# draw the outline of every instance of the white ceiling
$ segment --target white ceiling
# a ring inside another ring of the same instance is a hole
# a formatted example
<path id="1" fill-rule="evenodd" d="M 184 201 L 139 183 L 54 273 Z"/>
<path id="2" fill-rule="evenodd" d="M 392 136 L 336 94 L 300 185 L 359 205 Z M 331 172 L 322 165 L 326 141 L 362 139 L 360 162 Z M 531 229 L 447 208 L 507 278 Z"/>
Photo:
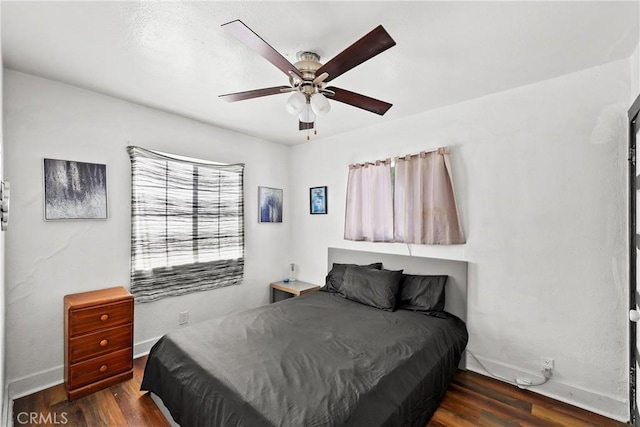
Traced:
<path id="1" fill-rule="evenodd" d="M 631 56 L 639 40 L 639 2 L 555 2 L 414 1 L 340 2 L 92 2 L 36 2 L 2 1 L 2 47 L 5 67 L 78 86 L 279 143 L 288 144 L 305 143 L 306 132 L 297 131 L 298 119 L 285 112 L 286 93 L 228 104 L 217 97 L 221 94 L 289 84 L 286 75 L 224 31 L 220 25 L 238 18 L 293 63 L 297 51 L 313 50 L 321 54 L 324 63 L 381 23 L 398 45 L 333 80 L 331 84 L 394 104 L 384 117 L 333 101 L 330 114 L 319 118 L 317 139 L 400 118 Z"/>

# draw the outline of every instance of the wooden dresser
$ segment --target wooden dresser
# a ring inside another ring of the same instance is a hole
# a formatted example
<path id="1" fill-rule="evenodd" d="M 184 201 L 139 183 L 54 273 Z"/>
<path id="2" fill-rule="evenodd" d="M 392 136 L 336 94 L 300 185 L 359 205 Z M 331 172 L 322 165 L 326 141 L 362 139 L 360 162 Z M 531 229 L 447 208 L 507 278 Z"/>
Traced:
<path id="1" fill-rule="evenodd" d="M 133 297 L 127 290 L 121 287 L 112 288 L 69 295 L 64 297 L 64 355 L 65 383 L 68 399 L 73 400 L 133 377 Z"/>

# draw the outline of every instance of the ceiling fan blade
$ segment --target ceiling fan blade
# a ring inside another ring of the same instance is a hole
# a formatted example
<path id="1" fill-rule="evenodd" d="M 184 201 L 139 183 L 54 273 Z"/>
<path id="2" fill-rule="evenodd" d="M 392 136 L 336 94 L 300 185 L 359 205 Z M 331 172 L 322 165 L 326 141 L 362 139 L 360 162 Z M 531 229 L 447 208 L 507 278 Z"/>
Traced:
<path id="1" fill-rule="evenodd" d="M 299 131 L 312 129 L 314 128 L 314 122 L 305 122 L 299 121 Z"/>
<path id="2" fill-rule="evenodd" d="M 325 72 L 329 74 L 325 81 L 329 81 L 339 76 L 349 70 L 388 49 L 394 46 L 396 43 L 382 26 L 380 25 L 354 43 L 325 64 L 316 71 L 316 76 Z"/>
<path id="3" fill-rule="evenodd" d="M 219 98 L 223 99 L 228 102 L 232 102 L 255 98 L 260 97 L 282 93 L 290 91 L 291 87 L 287 86 L 279 86 L 277 87 L 273 87 L 253 90 L 229 94 L 219 95 Z"/>
<path id="4" fill-rule="evenodd" d="M 303 78 L 302 73 L 293 65 L 265 41 L 248 27 L 241 20 L 235 20 L 222 25 L 224 29 L 235 37 L 240 41 L 258 53 L 290 77 L 292 72 L 302 80 Z"/>
<path id="5" fill-rule="evenodd" d="M 342 89 L 334 87 L 327 87 L 326 89 L 334 93 L 332 96 L 328 91 L 327 96 L 331 99 L 381 115 L 383 115 L 391 108 L 392 104 Z"/>

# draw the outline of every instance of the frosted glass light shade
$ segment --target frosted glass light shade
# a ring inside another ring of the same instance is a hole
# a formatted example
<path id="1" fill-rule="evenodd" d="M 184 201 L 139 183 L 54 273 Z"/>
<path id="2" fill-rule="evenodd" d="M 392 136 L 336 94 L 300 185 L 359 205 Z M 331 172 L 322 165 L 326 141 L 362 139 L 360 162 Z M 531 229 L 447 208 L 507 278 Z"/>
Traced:
<path id="1" fill-rule="evenodd" d="M 309 105 L 306 105 L 302 111 L 298 116 L 300 121 L 304 123 L 312 123 L 316 120 L 316 116 L 312 109 Z"/>
<path id="2" fill-rule="evenodd" d="M 310 103 L 313 110 L 316 114 L 321 115 L 325 115 L 330 111 L 331 107 L 329 102 L 325 96 L 319 93 L 316 93 L 311 96 Z"/>
<path id="3" fill-rule="evenodd" d="M 300 92 L 294 92 L 287 101 L 286 105 L 286 109 L 289 114 L 294 115 L 300 114 L 305 107 L 306 103 L 306 99 L 305 95 Z"/>

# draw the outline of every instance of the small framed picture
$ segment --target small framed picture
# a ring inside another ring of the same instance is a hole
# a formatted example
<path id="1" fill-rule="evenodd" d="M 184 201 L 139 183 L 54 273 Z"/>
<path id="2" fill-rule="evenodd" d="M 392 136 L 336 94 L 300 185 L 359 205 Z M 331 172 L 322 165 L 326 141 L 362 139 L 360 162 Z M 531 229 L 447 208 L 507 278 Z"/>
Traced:
<path id="1" fill-rule="evenodd" d="M 327 189 L 326 185 L 321 187 L 316 187 L 310 188 L 310 214 L 328 214 L 327 193 Z"/>
<path id="2" fill-rule="evenodd" d="M 44 158 L 44 212 L 45 220 L 102 220 L 107 219 L 107 188 L 106 165 Z"/>
<path id="3" fill-rule="evenodd" d="M 258 221 L 260 223 L 282 223 L 283 205 L 283 190 L 281 189 L 259 186 L 258 191 L 259 216 Z"/>

